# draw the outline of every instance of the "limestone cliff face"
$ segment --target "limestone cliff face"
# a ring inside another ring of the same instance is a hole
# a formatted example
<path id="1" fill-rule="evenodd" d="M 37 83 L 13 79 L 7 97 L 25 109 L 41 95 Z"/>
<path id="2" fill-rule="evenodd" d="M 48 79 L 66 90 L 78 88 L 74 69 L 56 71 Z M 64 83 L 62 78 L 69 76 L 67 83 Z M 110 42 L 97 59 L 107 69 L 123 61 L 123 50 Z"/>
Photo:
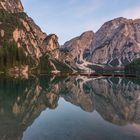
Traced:
<path id="1" fill-rule="evenodd" d="M 20 0 L 2 0 L 0 3 L 0 61 L 0 71 L 7 71 L 7 69 L 11 71 L 17 75 L 21 75 L 16 71 L 21 64 L 24 68 L 28 66 L 30 72 L 38 72 L 49 73 L 52 71 L 60 71 L 64 70 L 68 71 L 72 69 L 67 66 L 67 65 L 60 61 L 60 52 L 59 48 L 58 37 L 54 34 L 46 35 L 46 33 L 43 33 L 41 29 L 35 23 L 24 11 L 24 9 Z M 16 70 L 15 68 L 16 65 Z"/>
<path id="2" fill-rule="evenodd" d="M 41 46 L 41 50 L 42 54 L 46 55 L 45 54 L 51 55 L 49 56 L 53 58 L 59 59 L 59 47 L 58 38 L 55 34 L 51 34 L 47 36 L 44 40 L 42 45 Z"/>
<path id="3" fill-rule="evenodd" d="M 21 2 L 19 1 L 21 0 L 1 0 L 0 3 L 0 9 L 4 9 L 6 11 L 14 13 L 17 12 L 23 12 L 24 10 L 24 9 Z"/>
<path id="4" fill-rule="evenodd" d="M 111 21 L 105 23 L 99 30 L 96 34 L 91 46 L 91 56 L 90 61 L 94 63 L 101 64 L 106 64 L 112 66 L 123 66 L 132 61 L 136 58 L 139 58 L 140 56 L 140 20 L 133 20 L 122 18 L 118 18 Z"/>
<path id="5" fill-rule="evenodd" d="M 64 72 L 65 66 L 64 67 L 63 65 L 61 71 L 58 67 L 56 67 L 61 65 L 61 62 L 59 60 L 60 52 L 59 47 L 58 38 L 55 34 L 51 34 L 47 36 L 44 40 L 40 48 L 42 56 L 40 58 L 41 73 L 47 73 L 45 72 L 49 73 L 47 72 L 54 73 L 52 72 L 58 73 L 59 71 L 60 70 L 61 72 L 63 68 L 63 70 Z"/>
<path id="6" fill-rule="evenodd" d="M 54 70 L 57 71 L 63 71 L 70 72 L 83 70 L 88 71 L 92 68 L 90 67 L 99 66 L 105 69 L 105 66 L 114 67 L 119 67 L 123 68 L 127 64 L 131 62 L 135 59 L 140 57 L 140 19 L 134 20 L 127 19 L 123 18 L 118 18 L 105 23 L 95 34 L 91 30 L 84 33 L 80 36 L 72 39 L 60 47 L 58 41 L 58 37 L 54 34 L 46 35 L 24 11 L 24 9 L 20 0 L 1 0 L 0 3 L 0 65 L 0 71 L 4 71 L 8 67 L 13 67 L 18 64 L 23 65 L 30 65 L 29 68 L 36 69 L 41 65 L 46 66 L 44 73 L 45 72 Z M 15 45 L 18 48 L 15 52 Z M 6 52 L 3 48 L 7 48 Z M 14 45 L 13 49 L 10 47 Z M 6 56 L 8 51 L 8 57 Z"/>
<path id="7" fill-rule="evenodd" d="M 65 50 L 66 51 L 65 56 L 61 55 L 66 58 L 66 62 L 72 64 L 70 65 L 76 67 L 80 68 L 83 67 L 83 63 L 84 64 L 84 69 L 86 69 L 86 67 L 85 66 L 90 65 L 97 65 L 103 67 L 106 65 L 110 67 L 122 67 L 122 68 L 127 64 L 131 62 L 135 59 L 140 57 L 140 19 L 134 20 L 122 18 L 118 18 L 107 22 L 94 34 L 91 32 L 84 33 L 81 37 L 77 37 L 67 42 L 62 46 L 63 50 Z"/>
<path id="8" fill-rule="evenodd" d="M 88 63 L 89 62 L 85 62 L 85 58 L 87 54 L 88 56 L 89 50 L 89 46 L 90 46 L 92 42 L 94 37 L 94 33 L 92 31 L 88 31 L 84 33 L 81 36 L 74 38 L 71 40 L 65 43 L 61 48 L 61 53 L 60 60 L 69 65 L 75 69 L 86 69 L 86 67 Z"/>
<path id="9" fill-rule="evenodd" d="M 58 51 L 55 51 L 55 48 L 58 48 L 59 44 L 58 43 L 58 38 L 57 36 L 53 34 L 47 36 L 46 33 L 42 32 L 42 31 L 38 25 L 36 25 L 34 21 L 25 13 L 22 5 L 20 0 L 2 0 L 0 3 L 0 48 L 2 53 L 6 47 L 6 54 L 0 53 L 0 57 L 2 61 L 0 63 L 2 69 L 0 69 L 2 71 L 9 68 L 9 67 L 13 67 L 13 69 L 15 65 L 29 65 L 29 68 L 34 69 L 38 68 L 41 62 L 39 61 L 44 60 L 43 56 L 47 54 L 52 56 L 50 57 L 54 58 L 58 58 Z M 47 65 L 49 68 L 49 60 L 47 59 L 45 64 L 43 65 Z M 6 62 L 3 61 L 6 56 Z M 14 48 L 18 48 L 16 52 Z M 8 58 L 7 56 L 7 51 L 8 53 Z M 12 50 L 11 52 L 8 50 Z M 12 62 L 10 60 L 11 58 Z M 14 58 L 12 57 L 15 56 Z M 48 72 L 47 70 L 46 73 Z"/>
<path id="10" fill-rule="evenodd" d="M 46 36 L 46 34 L 41 31 L 41 30 L 34 22 L 31 18 L 27 16 L 27 14 L 23 12 L 17 13 L 9 13 L 6 11 L 2 10 L 0 16 L 0 46 L 4 46 L 5 43 L 9 44 L 16 43 L 18 48 L 22 47 L 24 48 L 26 53 L 30 55 L 34 56 L 37 58 L 39 58 L 41 54 L 40 50 L 39 49 L 39 45 L 40 47 L 43 41 Z"/>

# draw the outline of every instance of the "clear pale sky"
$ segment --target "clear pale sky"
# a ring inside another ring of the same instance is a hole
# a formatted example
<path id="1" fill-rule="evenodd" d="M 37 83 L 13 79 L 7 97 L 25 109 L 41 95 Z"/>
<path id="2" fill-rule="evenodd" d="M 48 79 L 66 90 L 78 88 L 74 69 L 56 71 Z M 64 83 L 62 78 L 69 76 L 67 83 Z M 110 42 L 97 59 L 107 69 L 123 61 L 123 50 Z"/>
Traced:
<path id="1" fill-rule="evenodd" d="M 95 32 L 99 29 L 102 24 L 107 21 L 118 17 L 123 17 L 135 19 L 136 18 L 140 18 L 140 0 L 21 0 L 28 15 L 32 17 L 36 23 L 40 26 L 42 30 L 48 34 L 53 33 L 57 34 L 59 36 L 59 40 L 60 44 L 62 44 L 66 41 L 67 41 L 76 36 L 78 36 L 85 31 L 89 30 L 93 30 Z"/>

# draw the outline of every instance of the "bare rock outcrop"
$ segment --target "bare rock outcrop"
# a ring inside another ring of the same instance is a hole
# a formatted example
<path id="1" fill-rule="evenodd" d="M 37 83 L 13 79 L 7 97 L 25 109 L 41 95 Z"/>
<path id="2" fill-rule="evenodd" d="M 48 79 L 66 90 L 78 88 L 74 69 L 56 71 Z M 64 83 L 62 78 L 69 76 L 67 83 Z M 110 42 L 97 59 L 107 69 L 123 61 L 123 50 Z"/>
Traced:
<path id="1" fill-rule="evenodd" d="M 62 61 L 67 64 L 74 68 L 74 69 L 78 69 L 85 70 L 88 63 L 88 62 L 85 61 L 85 57 L 90 53 L 89 50 L 89 46 L 90 46 L 92 42 L 94 37 L 94 33 L 92 31 L 88 31 L 84 33 L 81 36 L 74 38 L 67 42 L 62 46 L 61 47 L 61 55 L 60 57 L 61 61 Z"/>
<path id="2" fill-rule="evenodd" d="M 81 68 L 87 70 L 87 67 L 91 66 L 95 66 L 105 67 L 105 66 L 120 68 L 124 68 L 125 65 L 131 62 L 135 59 L 140 57 L 140 19 L 133 20 L 120 17 L 107 22 L 94 34 L 92 33 L 94 32 L 87 32 L 82 35 L 71 40 L 67 42 L 62 46 L 62 50 L 66 51 L 65 52 L 62 56 L 62 58 L 66 58 L 65 62 L 74 67 Z"/>
<path id="3" fill-rule="evenodd" d="M 19 12 L 23 12 L 24 10 L 23 6 L 20 0 L 1 0 L 0 3 L 0 9 L 4 9 L 6 11 L 14 13 L 17 12 L 15 13 Z"/>
<path id="4" fill-rule="evenodd" d="M 44 40 L 42 45 L 41 46 L 41 50 L 42 54 L 45 54 L 43 55 L 48 54 L 53 58 L 59 59 L 59 46 L 58 39 L 57 35 L 53 34 L 51 34 L 47 36 Z"/>
<path id="5" fill-rule="evenodd" d="M 122 18 L 118 18 L 111 21 L 107 22 L 100 28 L 96 34 L 91 46 L 91 55 L 89 60 L 93 63 L 102 64 L 106 64 L 112 66 L 118 67 L 123 66 L 131 62 L 135 59 L 140 57 L 140 19 L 134 20 Z"/>
<path id="6" fill-rule="evenodd" d="M 43 45 L 41 45 L 45 42 L 50 45 L 58 45 L 54 43 L 58 40 L 55 35 L 51 35 L 47 36 L 33 20 L 33 19 L 28 16 L 24 11 L 24 9 L 20 0 L 2 0 L 0 3 L 0 53 L 0 59 L 1 57 L 0 66 L 1 66 L 0 71 L 4 71 L 10 68 L 17 67 L 24 65 L 29 65 L 29 69 L 33 70 L 37 68 L 39 65 L 43 54 L 42 50 L 44 50 Z M 6 48 L 6 51 L 3 49 Z M 5 60 L 7 61 L 5 63 L 4 59 Z M 49 49 L 49 47 L 46 48 Z M 45 52 L 48 53 L 50 52 Z"/>

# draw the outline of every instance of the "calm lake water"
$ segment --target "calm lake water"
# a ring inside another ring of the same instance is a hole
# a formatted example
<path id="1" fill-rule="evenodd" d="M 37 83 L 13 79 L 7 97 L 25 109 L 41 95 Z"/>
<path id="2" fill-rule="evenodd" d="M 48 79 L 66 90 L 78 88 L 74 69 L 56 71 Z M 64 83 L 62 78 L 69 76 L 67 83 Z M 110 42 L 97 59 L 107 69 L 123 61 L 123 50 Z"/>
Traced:
<path id="1" fill-rule="evenodd" d="M 14 79 L 6 77 L 1 77 L 0 80 L 0 140 L 140 140 L 140 80 L 136 79 L 110 78 L 96 77 L 98 78 L 92 77 L 89 78 L 85 77 L 53 77 L 41 76 L 37 78 L 30 78 L 27 80 Z"/>

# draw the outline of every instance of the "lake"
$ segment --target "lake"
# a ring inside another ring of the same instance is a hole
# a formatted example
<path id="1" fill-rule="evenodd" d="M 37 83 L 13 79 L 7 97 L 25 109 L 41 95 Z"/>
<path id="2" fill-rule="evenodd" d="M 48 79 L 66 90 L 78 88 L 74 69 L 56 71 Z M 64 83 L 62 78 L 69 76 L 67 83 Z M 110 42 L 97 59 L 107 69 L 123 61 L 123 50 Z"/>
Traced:
<path id="1" fill-rule="evenodd" d="M 124 78 L 102 77 L 86 77 L 82 76 L 72 77 L 51 77 L 43 75 L 38 77 L 32 77 L 28 79 L 13 79 L 9 77 L 1 76 L 0 81 L 0 140 L 140 140 L 140 80 L 135 78 L 131 79 Z"/>

